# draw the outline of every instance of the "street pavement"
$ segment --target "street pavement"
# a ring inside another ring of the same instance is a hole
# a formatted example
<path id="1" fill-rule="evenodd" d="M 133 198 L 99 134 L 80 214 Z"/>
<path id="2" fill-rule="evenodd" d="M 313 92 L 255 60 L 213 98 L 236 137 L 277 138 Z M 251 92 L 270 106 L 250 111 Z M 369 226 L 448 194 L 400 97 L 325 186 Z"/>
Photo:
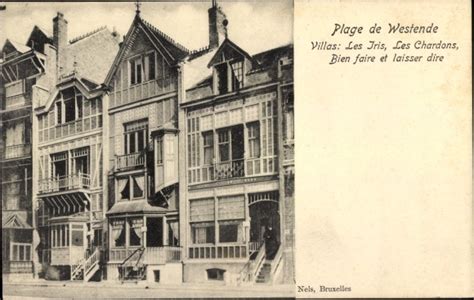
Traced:
<path id="1" fill-rule="evenodd" d="M 173 285 L 137 283 L 126 283 L 88 282 L 88 283 L 65 281 L 38 281 L 33 282 L 7 283 L 3 283 L 3 299 L 45 299 L 49 298 L 64 299 L 124 298 L 192 298 L 237 297 L 269 297 L 274 298 L 278 297 L 295 298 L 295 288 L 291 285 L 270 285 L 260 284 L 249 286 L 234 286 L 203 284 L 189 284 Z"/>

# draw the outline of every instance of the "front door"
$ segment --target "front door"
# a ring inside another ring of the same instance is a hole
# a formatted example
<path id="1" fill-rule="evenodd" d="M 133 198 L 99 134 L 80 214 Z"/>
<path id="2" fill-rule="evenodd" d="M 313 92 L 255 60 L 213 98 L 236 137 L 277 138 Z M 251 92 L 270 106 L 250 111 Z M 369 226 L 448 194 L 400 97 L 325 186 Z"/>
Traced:
<path id="1" fill-rule="evenodd" d="M 163 245 L 163 218 L 161 217 L 158 217 L 154 218 L 147 218 L 147 236 L 146 240 L 147 244 L 146 243 L 147 247 L 162 247 Z"/>

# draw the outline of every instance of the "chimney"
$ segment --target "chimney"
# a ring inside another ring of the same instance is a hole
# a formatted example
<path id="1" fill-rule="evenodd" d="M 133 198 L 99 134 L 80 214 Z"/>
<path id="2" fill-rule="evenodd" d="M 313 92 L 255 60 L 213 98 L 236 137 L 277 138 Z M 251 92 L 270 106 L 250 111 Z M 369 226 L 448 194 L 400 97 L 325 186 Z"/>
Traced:
<path id="1" fill-rule="evenodd" d="M 66 59 L 65 49 L 68 44 L 67 33 L 68 30 L 67 25 L 68 23 L 63 14 L 64 13 L 58 12 L 56 17 L 53 20 L 53 43 L 56 48 L 57 54 L 57 66 L 59 71 L 58 73 L 58 77 L 65 71 L 67 62 Z"/>
<path id="2" fill-rule="evenodd" d="M 223 42 L 226 37 L 226 24 L 227 26 L 226 16 L 220 7 L 217 6 L 216 0 L 212 0 L 212 7 L 208 10 L 209 22 L 209 48 L 211 49 L 216 48 Z"/>

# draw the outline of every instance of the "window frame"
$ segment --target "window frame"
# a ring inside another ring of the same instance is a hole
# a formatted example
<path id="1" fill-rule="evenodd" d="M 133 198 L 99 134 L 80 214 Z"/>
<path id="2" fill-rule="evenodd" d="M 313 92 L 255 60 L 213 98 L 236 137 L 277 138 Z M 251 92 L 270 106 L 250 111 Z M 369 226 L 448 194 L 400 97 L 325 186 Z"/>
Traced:
<path id="1" fill-rule="evenodd" d="M 158 57 L 157 52 L 152 50 L 147 52 L 136 55 L 128 59 L 129 78 L 128 82 L 130 87 L 135 86 L 151 81 L 159 79 L 158 76 L 157 66 Z M 140 66 L 140 81 L 138 81 L 138 76 L 137 67 Z M 153 57 L 153 64 L 150 63 L 150 57 Z"/>
<path id="2" fill-rule="evenodd" d="M 11 242 L 10 243 L 10 261 L 19 262 L 25 262 L 32 261 L 32 245 L 31 243 Z M 20 247 L 23 247 L 23 259 L 20 259 Z M 26 252 L 26 248 L 29 248 L 29 258 L 25 257 Z M 14 251 L 15 246 L 17 248 L 16 255 L 16 257 L 13 257 L 15 252 Z"/>

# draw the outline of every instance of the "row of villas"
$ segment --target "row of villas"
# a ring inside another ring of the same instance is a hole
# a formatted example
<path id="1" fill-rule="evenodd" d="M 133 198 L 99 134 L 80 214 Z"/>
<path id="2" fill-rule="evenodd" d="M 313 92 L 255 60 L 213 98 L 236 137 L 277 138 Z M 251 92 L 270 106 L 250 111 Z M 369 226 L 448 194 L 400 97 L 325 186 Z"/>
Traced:
<path id="1" fill-rule="evenodd" d="M 230 40 L 227 34 L 228 22 L 222 9 L 214 1 L 209 11 L 209 45 L 192 52 L 143 19 L 138 10 L 127 34 L 123 38 L 104 27 L 68 42 L 67 21 L 60 12 L 53 20 L 53 34 L 35 26 L 25 46 L 8 39 L 2 49 L 1 74 L 2 178 L 2 273 L 11 280 L 38 275 L 47 279 L 143 281 L 168 283 L 207 282 L 237 284 L 294 282 L 294 138 L 293 95 L 293 47 L 289 45 L 251 55 Z"/>

